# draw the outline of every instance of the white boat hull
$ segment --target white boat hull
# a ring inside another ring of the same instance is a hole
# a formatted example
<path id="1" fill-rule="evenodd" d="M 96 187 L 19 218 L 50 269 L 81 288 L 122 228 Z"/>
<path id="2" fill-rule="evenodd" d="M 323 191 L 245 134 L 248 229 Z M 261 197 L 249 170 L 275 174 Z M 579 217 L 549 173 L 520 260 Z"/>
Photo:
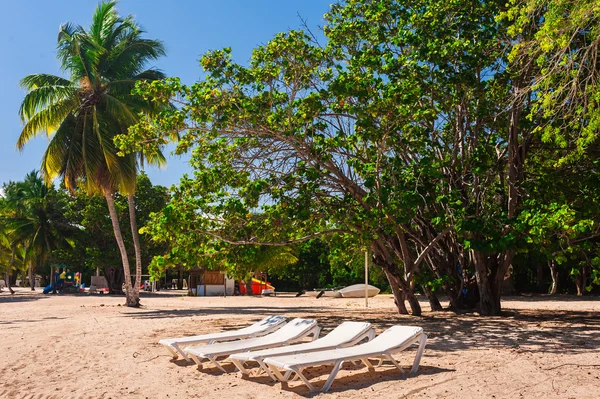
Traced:
<path id="1" fill-rule="evenodd" d="M 340 290 L 341 296 L 345 298 L 365 298 L 365 284 L 357 284 L 350 286 L 346 287 Z M 373 297 L 377 295 L 380 291 L 380 289 L 371 285 L 367 285 L 367 293 L 368 297 Z"/>
<path id="2" fill-rule="evenodd" d="M 310 297 L 316 297 L 319 293 L 321 291 L 306 291 L 305 294 Z"/>
<path id="3" fill-rule="evenodd" d="M 336 290 L 334 291 L 324 291 L 323 297 L 330 297 L 337 298 L 342 297 L 341 292 Z"/>

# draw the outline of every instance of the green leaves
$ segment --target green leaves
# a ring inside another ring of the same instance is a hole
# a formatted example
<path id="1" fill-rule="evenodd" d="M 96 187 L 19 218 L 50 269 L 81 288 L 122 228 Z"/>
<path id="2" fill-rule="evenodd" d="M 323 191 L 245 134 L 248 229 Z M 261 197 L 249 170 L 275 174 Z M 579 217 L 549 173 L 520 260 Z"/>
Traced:
<path id="1" fill-rule="evenodd" d="M 136 155 L 118 154 L 113 142 L 115 136 L 141 120 L 141 116 L 153 116 L 170 107 L 169 101 L 155 104 L 130 93 L 137 82 L 164 78 L 163 74 L 155 70 L 143 70 L 146 64 L 165 53 L 161 42 L 142 38 L 143 32 L 131 17 L 122 18 L 117 14 L 114 1 L 99 3 L 89 29 L 67 23 L 61 26 L 58 37 L 58 57 L 63 69 L 69 75 L 67 79 L 45 74 L 33 74 L 24 78 L 20 83 L 28 91 L 23 101 L 19 112 L 24 126 L 17 143 L 19 149 L 38 134 L 45 133 L 52 139 L 42 161 L 42 174 L 48 183 L 58 176 L 63 179 L 70 190 L 83 181 L 91 192 L 107 188 L 132 192 L 135 188 L 135 179 L 138 165 Z M 159 148 L 144 158 L 145 162 L 165 162 Z"/>

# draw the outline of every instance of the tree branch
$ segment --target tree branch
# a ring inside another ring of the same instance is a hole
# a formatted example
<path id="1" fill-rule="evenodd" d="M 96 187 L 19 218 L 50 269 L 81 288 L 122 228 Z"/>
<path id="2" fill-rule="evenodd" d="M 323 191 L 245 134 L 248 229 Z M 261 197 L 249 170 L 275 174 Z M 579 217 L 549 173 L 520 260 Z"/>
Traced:
<path id="1" fill-rule="evenodd" d="M 228 243 L 232 245 L 251 245 L 274 246 L 287 246 L 295 244 L 304 242 L 316 237 L 323 235 L 337 233 L 347 233 L 351 230 L 343 229 L 332 229 L 324 231 L 313 233 L 303 237 L 297 239 L 280 242 L 266 242 L 247 240 L 235 241 L 237 240 L 231 240 L 221 236 L 218 234 L 213 232 L 202 230 L 194 230 L 200 233 L 206 234 L 222 241 Z"/>
<path id="2" fill-rule="evenodd" d="M 432 240 L 424 249 L 418 256 L 414 263 L 415 267 L 418 267 L 426 257 L 427 255 L 437 242 L 447 235 L 451 228 L 447 228 Z"/>

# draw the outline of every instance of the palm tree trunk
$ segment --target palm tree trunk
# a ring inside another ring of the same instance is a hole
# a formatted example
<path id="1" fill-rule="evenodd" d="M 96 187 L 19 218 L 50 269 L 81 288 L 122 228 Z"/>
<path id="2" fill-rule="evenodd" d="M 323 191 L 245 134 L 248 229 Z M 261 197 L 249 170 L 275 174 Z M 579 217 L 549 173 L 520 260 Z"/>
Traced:
<path id="1" fill-rule="evenodd" d="M 139 231 L 137 225 L 135 205 L 135 199 L 134 194 L 128 194 L 128 203 L 131 229 L 135 252 L 136 262 L 136 267 L 135 284 L 133 288 L 133 293 L 139 306 L 139 288 L 141 284 L 142 265 L 141 254 L 141 247 L 139 237 Z"/>
<path id="2" fill-rule="evenodd" d="M 35 285 L 33 269 L 34 264 L 33 260 L 30 260 L 29 265 L 28 278 L 29 276 L 30 287 L 32 291 L 35 291 Z"/>
<path id="3" fill-rule="evenodd" d="M 13 244 L 12 249 L 10 264 L 6 273 L 6 284 L 11 294 L 15 293 L 13 289 L 12 288 L 10 280 L 11 278 L 11 273 L 14 263 L 16 252 L 16 248 Z"/>
<path id="4" fill-rule="evenodd" d="M 133 295 L 131 283 L 131 276 L 128 257 L 121 231 L 113 196 L 113 190 L 105 185 L 104 188 L 104 193 L 107 203 L 115 237 L 121 256 L 125 280 L 126 306 L 135 307 L 139 305 L 139 303 Z"/>

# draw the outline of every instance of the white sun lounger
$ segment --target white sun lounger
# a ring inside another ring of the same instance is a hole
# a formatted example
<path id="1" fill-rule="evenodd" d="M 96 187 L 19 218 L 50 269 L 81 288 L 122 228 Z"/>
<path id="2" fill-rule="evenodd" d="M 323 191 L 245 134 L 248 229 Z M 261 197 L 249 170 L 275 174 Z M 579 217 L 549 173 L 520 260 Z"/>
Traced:
<path id="1" fill-rule="evenodd" d="M 241 329 L 216 333 L 207 334 L 161 340 L 158 342 L 166 347 L 175 359 L 180 355 L 186 360 L 191 362 L 184 350 L 186 347 L 205 343 L 210 344 L 217 342 L 228 341 L 262 336 L 272 332 L 286 323 L 284 317 L 274 315 L 265 318 L 256 323 Z"/>
<path id="2" fill-rule="evenodd" d="M 338 326 L 327 335 L 311 342 L 242 353 L 232 354 L 229 358 L 237 368 L 241 372 L 245 375 L 249 375 L 250 371 L 246 368 L 244 363 L 250 361 L 257 362 L 262 370 L 275 381 L 277 381 L 263 361 L 267 357 L 277 356 L 326 350 L 335 348 L 351 346 L 356 344 L 366 338 L 371 341 L 375 336 L 375 332 L 370 323 L 366 322 L 344 322 Z"/>
<path id="3" fill-rule="evenodd" d="M 346 361 L 360 360 L 370 369 L 374 368 L 369 359 L 376 358 L 380 360 L 378 366 L 382 364 L 385 359 L 390 360 L 401 372 L 405 372 L 391 355 L 402 351 L 414 344 L 419 345 L 412 367 L 411 372 L 417 372 L 421 357 L 426 344 L 427 338 L 421 327 L 399 326 L 393 326 L 369 342 L 356 346 L 346 348 L 292 355 L 271 357 L 264 359 L 270 370 L 282 383 L 286 383 L 293 372 L 305 383 L 312 392 L 317 390 L 303 374 L 303 370 L 310 367 L 332 364 L 334 367 L 322 390 L 324 392 L 328 391 L 342 365 Z M 286 370 L 285 376 L 279 370 Z"/>
<path id="4" fill-rule="evenodd" d="M 296 342 L 312 334 L 313 340 L 317 339 L 320 331 L 320 328 L 315 320 L 295 318 L 278 330 L 266 336 L 231 342 L 216 343 L 202 346 L 194 346 L 186 348 L 185 351 L 201 368 L 201 360 L 206 359 L 210 361 L 218 368 L 225 373 L 226 371 L 217 360 L 217 358 L 230 355 L 236 353 L 281 346 Z"/>

